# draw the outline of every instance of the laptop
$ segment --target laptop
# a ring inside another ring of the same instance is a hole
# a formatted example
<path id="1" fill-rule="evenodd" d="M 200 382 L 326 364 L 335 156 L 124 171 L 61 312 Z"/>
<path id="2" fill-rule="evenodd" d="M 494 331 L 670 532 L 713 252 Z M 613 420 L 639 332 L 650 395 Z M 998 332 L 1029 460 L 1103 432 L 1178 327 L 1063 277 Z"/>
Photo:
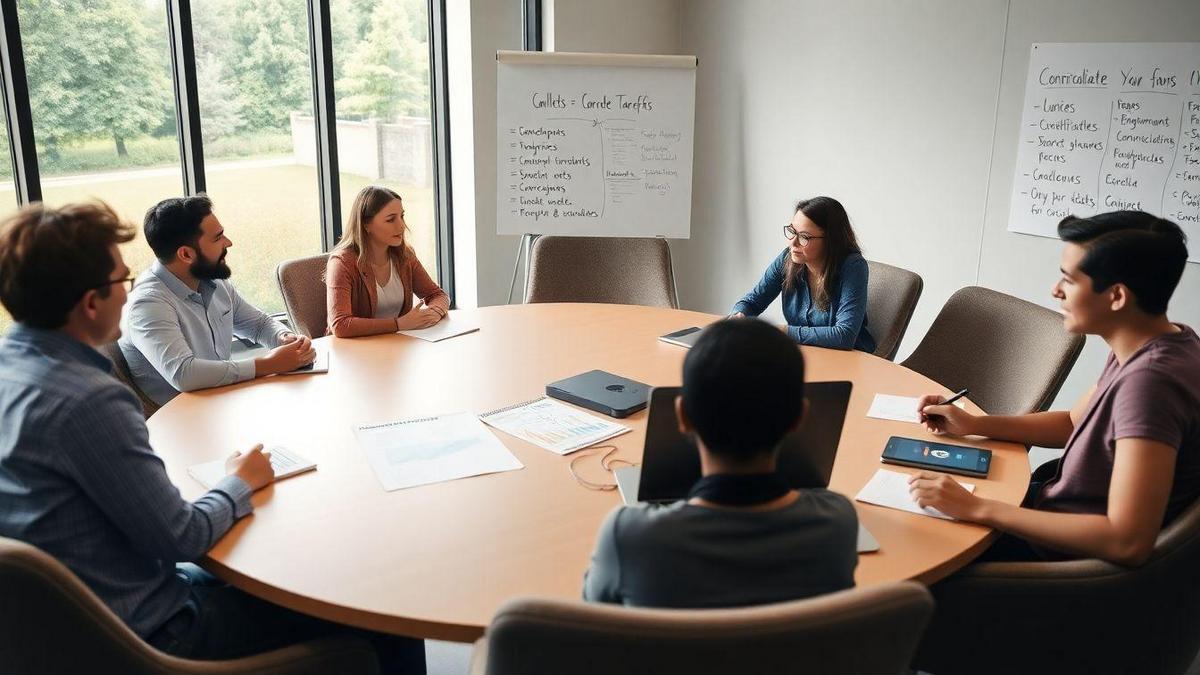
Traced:
<path id="1" fill-rule="evenodd" d="M 547 384 L 545 388 L 545 395 L 617 418 L 623 418 L 646 407 L 650 389 L 648 385 L 600 370 L 593 370 L 575 376 Z"/>
<path id="2" fill-rule="evenodd" d="M 639 502 L 672 502 L 684 499 L 700 476 L 699 456 L 692 440 L 678 431 L 674 401 L 681 391 L 681 387 L 656 387 L 651 392 L 642 466 L 636 467 L 620 467 L 614 474 L 624 502 L 630 504 Z M 781 443 L 778 470 L 793 489 L 828 487 L 853 384 L 847 381 L 806 383 L 805 391 L 810 408 L 805 420 L 797 430 L 787 435 Z M 858 546 L 859 553 L 879 550 L 878 542 L 860 523 Z"/>

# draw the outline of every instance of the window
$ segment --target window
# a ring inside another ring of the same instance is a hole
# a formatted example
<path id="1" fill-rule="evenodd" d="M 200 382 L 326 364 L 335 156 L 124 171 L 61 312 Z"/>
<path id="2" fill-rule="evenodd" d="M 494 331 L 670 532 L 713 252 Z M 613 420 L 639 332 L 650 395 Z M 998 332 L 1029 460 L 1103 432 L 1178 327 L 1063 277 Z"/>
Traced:
<path id="1" fill-rule="evenodd" d="M 331 9 L 336 102 L 338 163 L 341 177 L 341 209 L 343 225 L 348 221 L 356 194 L 370 183 L 387 186 L 402 196 L 410 233 L 408 242 L 431 275 L 437 278 L 437 229 L 435 225 L 432 131 L 431 121 L 428 6 L 424 0 L 335 0 Z"/>
<path id="2" fill-rule="evenodd" d="M 265 312 L 284 310 L 273 270 L 280 261 L 321 253 L 322 247 L 312 116 L 313 101 L 306 0 L 194 0 L 191 6 L 207 194 L 213 199 L 214 209 L 234 244 L 228 255 L 234 283 L 245 298 Z"/>
<path id="3" fill-rule="evenodd" d="M 17 207 L 16 193 L 11 162 L 11 150 L 7 132 L 7 126 L 4 107 L 0 105 L 0 160 L 0 213 L 11 214 Z M 0 305 L 0 335 L 6 333 L 11 323 L 11 317 L 4 308 Z"/>
<path id="4" fill-rule="evenodd" d="M 368 183 L 386 184 L 404 197 L 413 246 L 429 271 L 450 288 L 449 191 L 444 109 L 444 0 L 190 0 L 20 0 L 0 4 L 0 20 L 19 24 L 19 40 L 8 42 L 17 124 L 14 132 L 35 141 L 20 146 L 19 166 L 31 167 L 27 182 L 15 187 L 10 165 L 0 161 L 0 209 L 9 212 L 28 196 L 55 205 L 93 198 L 104 200 L 140 229 L 146 209 L 160 200 L 203 188 L 234 242 L 229 257 L 234 282 L 247 299 L 267 311 L 283 310 L 273 271 L 282 260 L 321 253 L 336 220 L 343 221 L 357 192 Z M 339 174 L 318 171 L 317 124 L 338 150 Z M 122 249 L 126 260 L 137 273 L 149 268 L 154 256 L 140 236 Z M 336 108 L 336 120 L 314 119 L 315 104 Z M 311 44 L 331 45 L 333 57 L 310 54 Z M 0 309 L 0 333 L 10 323 Z M 339 196 L 322 204 L 322 194 Z M 314 77 L 322 94 L 314 97 Z M 333 102 L 323 94 L 333 86 Z"/>
<path id="5" fill-rule="evenodd" d="M 182 187 L 164 4 L 142 0 L 94 0 L 85 4 L 72 0 L 22 0 L 19 4 L 22 41 L 44 203 L 55 206 L 90 199 L 102 199 L 123 217 L 139 226 L 138 238 L 122 247 L 122 254 L 132 270 L 142 272 L 154 258 L 139 232 L 145 211 L 160 199 L 181 194 Z"/>

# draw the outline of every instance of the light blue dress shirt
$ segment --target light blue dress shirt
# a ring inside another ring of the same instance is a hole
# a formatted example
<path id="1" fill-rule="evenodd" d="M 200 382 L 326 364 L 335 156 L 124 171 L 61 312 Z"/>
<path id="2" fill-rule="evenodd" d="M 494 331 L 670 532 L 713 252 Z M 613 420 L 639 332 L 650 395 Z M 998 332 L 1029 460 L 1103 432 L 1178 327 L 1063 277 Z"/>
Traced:
<path id="1" fill-rule="evenodd" d="M 254 359 L 231 360 L 232 338 L 236 336 L 275 348 L 282 334 L 290 332 L 285 326 L 244 300 L 228 280 L 201 280 L 198 291 L 193 291 L 157 260 L 139 278 L 125 308 L 124 329 L 119 344 L 137 386 L 156 403 L 163 405 L 180 392 L 226 385 L 253 379 L 255 375 Z"/>
<path id="2" fill-rule="evenodd" d="M 112 363 L 97 351 L 57 331 L 40 330 L 16 324 L 0 342 L 0 535 L 33 544 L 65 564 L 130 628 L 145 638 L 183 607 L 190 589 L 175 573 L 175 563 L 201 558 L 237 519 L 252 511 L 250 486 L 236 476 L 226 476 L 195 502 L 186 502 L 168 477 L 162 460 L 151 449 L 140 402 L 130 389 L 111 375 Z"/>

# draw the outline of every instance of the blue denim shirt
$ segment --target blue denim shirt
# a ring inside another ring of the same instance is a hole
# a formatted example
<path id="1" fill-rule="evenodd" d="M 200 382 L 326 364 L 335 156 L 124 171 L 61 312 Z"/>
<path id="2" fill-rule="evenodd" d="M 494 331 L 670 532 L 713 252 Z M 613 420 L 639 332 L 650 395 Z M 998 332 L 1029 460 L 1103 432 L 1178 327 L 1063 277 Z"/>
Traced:
<path id="1" fill-rule="evenodd" d="M 151 449 L 140 402 L 132 391 L 112 375 L 112 362 L 95 350 L 59 332 L 30 328 L 17 324 L 0 343 L 0 535 L 30 543 L 61 561 L 137 634 L 146 637 L 183 607 L 190 589 L 175 574 L 175 563 L 202 557 L 236 520 L 252 511 L 249 486 L 237 476 L 228 476 L 195 502 L 186 502 L 167 476 L 163 462 Z"/>
<path id="2" fill-rule="evenodd" d="M 244 300 L 228 280 L 201 280 L 198 291 L 193 291 L 156 260 L 138 280 L 125 309 L 125 330 L 119 344 L 137 386 L 158 405 L 164 405 L 180 392 L 226 385 L 253 379 L 255 375 L 254 359 L 231 360 L 232 339 L 235 335 L 271 347 L 278 346 L 280 336 L 289 331 L 286 327 Z"/>
<path id="3" fill-rule="evenodd" d="M 830 304 L 827 310 L 816 309 L 805 275 L 799 275 L 796 285 L 783 297 L 782 308 L 790 336 L 800 344 L 841 349 L 855 349 L 870 353 L 874 352 L 877 344 L 869 332 L 866 313 L 869 270 L 866 260 L 859 253 L 852 253 L 843 261 L 838 277 L 834 279 L 830 290 Z M 785 269 L 789 254 L 788 248 L 784 250 L 771 264 L 755 287 L 733 306 L 731 313 L 741 312 L 747 316 L 759 316 L 782 291 Z"/>

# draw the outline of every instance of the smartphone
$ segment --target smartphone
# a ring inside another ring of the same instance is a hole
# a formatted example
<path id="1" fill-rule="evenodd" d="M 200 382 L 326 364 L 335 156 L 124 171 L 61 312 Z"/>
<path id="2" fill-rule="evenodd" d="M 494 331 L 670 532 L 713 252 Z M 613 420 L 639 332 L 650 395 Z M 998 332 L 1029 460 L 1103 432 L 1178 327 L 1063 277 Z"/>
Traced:
<path id="1" fill-rule="evenodd" d="M 990 450 L 912 439 L 892 436 L 888 441 L 881 457 L 882 463 L 887 463 L 959 474 L 976 477 L 987 477 L 992 454 Z"/>
<path id="2" fill-rule="evenodd" d="M 687 348 L 692 348 L 704 330 L 700 327 L 690 327 L 658 337 L 661 341 Z"/>

